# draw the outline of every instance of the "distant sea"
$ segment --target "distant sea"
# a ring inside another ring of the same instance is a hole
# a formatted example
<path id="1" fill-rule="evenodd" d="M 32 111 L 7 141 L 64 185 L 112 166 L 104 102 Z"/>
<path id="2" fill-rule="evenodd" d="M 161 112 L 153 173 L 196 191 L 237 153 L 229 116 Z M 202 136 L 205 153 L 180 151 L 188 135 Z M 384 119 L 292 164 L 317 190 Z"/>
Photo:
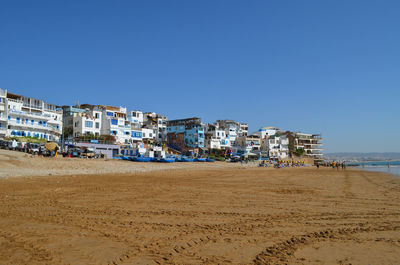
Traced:
<path id="1" fill-rule="evenodd" d="M 358 168 L 360 168 L 364 170 L 372 171 L 381 172 L 392 174 L 398 176 L 396 177 L 400 177 L 400 161 L 389 161 L 391 162 L 385 161 L 379 161 L 375 162 L 357 163 L 350 163 L 348 164 L 354 165 Z M 388 163 L 390 163 L 390 167 L 388 167 Z"/>

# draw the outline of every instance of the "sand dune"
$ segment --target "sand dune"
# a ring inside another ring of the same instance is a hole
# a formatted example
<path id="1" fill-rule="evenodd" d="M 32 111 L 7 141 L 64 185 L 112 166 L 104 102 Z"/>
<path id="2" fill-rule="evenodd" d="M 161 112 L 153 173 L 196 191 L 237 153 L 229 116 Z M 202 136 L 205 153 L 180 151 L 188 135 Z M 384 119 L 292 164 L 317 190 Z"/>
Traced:
<path id="1" fill-rule="evenodd" d="M 193 164 L 187 167 L 132 174 L 106 174 L 55 176 L 8 178 L 0 179 L 0 264 L 229 264 L 398 264 L 400 259 L 400 180 L 384 174 L 349 170 L 339 171 L 328 169 L 276 169 L 229 167 L 225 165 Z M 20 169 L 28 169 L 31 165 L 21 159 Z M 47 160 L 49 171 L 54 160 Z M 10 170 L 15 162 L 10 163 L 6 170 Z"/>

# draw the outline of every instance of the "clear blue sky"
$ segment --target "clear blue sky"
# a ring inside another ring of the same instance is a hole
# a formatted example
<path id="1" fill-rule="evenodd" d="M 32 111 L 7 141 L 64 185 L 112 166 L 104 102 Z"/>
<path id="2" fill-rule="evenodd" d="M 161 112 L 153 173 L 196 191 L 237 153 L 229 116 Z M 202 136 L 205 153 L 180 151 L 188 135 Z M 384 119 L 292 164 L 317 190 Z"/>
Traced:
<path id="1" fill-rule="evenodd" d="M 12 92 L 43 99 L 56 104 L 73 105 L 78 99 L 80 103 L 106 104 L 162 113 L 171 119 L 198 116 L 206 122 L 228 118 L 249 123 L 250 129 L 255 131 L 262 126 L 275 126 L 285 129 L 324 134 L 325 152 L 350 151 L 370 152 L 400 151 L 400 1 L 346 0 L 322 0 L 204 1 L 132 1 L 13 1 L 2 0 L 0 6 L 0 86 Z"/>

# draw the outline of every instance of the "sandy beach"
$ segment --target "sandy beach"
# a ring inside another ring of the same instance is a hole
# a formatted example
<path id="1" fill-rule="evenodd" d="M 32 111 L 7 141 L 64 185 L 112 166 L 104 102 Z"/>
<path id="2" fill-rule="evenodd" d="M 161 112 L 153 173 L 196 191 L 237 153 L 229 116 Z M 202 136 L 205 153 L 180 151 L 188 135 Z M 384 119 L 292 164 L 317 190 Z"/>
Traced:
<path id="1" fill-rule="evenodd" d="M 22 153 L 0 150 L 0 264 L 400 264 L 400 179 L 381 173 L 359 171 L 306 168 L 280 169 L 243 167 L 239 164 L 217 163 L 140 164 L 131 162 L 56 158 L 56 159 L 31 157 Z"/>

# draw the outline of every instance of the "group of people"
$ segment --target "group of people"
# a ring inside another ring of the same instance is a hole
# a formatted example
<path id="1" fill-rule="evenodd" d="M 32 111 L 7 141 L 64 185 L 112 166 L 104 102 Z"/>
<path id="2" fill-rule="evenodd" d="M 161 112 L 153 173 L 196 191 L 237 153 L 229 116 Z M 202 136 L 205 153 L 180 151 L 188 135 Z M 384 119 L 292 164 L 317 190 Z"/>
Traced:
<path id="1" fill-rule="evenodd" d="M 331 162 L 326 162 L 325 161 L 324 166 L 328 167 L 332 167 L 332 169 L 334 169 L 336 168 L 338 171 L 340 167 L 343 170 L 347 169 L 346 168 L 346 163 L 344 160 L 342 163 L 334 161 Z M 317 164 L 317 168 L 319 168 L 320 164 Z"/>
<path id="2" fill-rule="evenodd" d="M 283 161 L 279 160 L 279 161 L 266 160 L 262 160 L 259 164 L 259 167 L 272 167 L 276 168 L 291 167 L 301 167 L 305 165 L 304 161 Z"/>

